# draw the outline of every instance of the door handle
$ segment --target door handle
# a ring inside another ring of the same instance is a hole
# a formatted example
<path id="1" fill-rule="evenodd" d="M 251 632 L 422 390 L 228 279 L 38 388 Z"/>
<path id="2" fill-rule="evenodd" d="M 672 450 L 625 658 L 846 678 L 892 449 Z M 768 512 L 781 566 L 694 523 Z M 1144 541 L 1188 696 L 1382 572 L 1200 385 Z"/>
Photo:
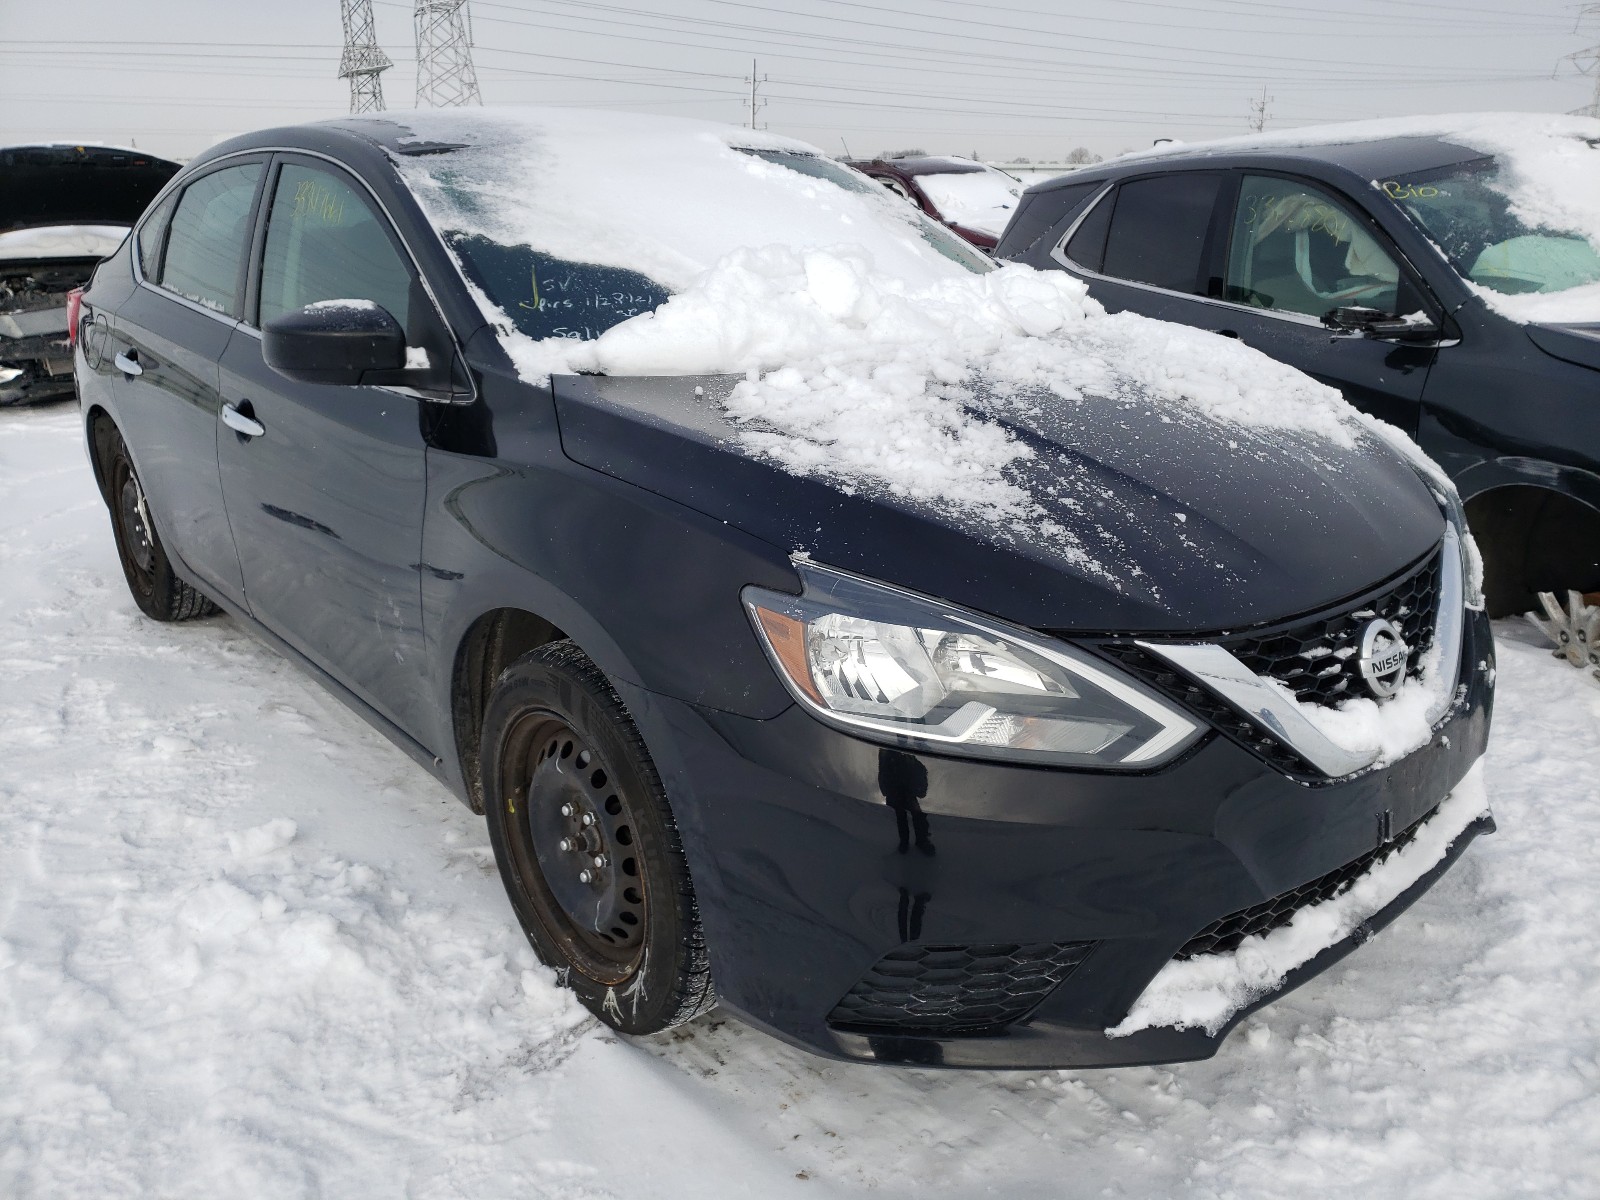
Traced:
<path id="1" fill-rule="evenodd" d="M 262 436 L 265 432 L 264 426 L 229 403 L 223 403 L 221 410 L 222 420 L 229 427 L 241 434 L 252 438 Z"/>
<path id="2" fill-rule="evenodd" d="M 1234 340 L 1243 341 L 1243 339 L 1237 331 L 1229 329 L 1223 329 L 1217 331 L 1220 336 Z"/>
<path id="3" fill-rule="evenodd" d="M 138 351 L 135 349 L 127 351 L 118 351 L 114 357 L 114 363 L 122 372 L 132 377 L 142 376 L 143 368 L 137 360 Z"/>

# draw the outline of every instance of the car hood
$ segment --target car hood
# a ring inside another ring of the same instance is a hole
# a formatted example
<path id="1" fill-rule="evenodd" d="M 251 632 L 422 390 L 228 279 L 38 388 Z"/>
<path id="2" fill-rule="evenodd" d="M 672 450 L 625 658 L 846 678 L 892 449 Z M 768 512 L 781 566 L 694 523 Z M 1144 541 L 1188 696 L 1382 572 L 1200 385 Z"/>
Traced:
<path id="1" fill-rule="evenodd" d="M 1033 532 L 991 526 L 884 490 L 872 493 L 786 470 L 756 449 L 720 404 L 741 377 L 627 377 L 557 376 L 552 379 L 563 449 L 573 460 L 677 501 L 783 549 L 1036 628 L 1080 632 L 1216 632 L 1272 621 L 1324 607 L 1368 588 L 1423 556 L 1443 534 L 1443 517 L 1429 490 L 1396 451 L 1370 433 L 1346 447 L 1311 435 L 1271 436 L 1217 421 L 1171 420 L 1157 406 L 1107 402 L 1070 405 L 1005 404 L 1007 429 L 1033 449 L 1023 481 L 1045 518 Z"/>
<path id="2" fill-rule="evenodd" d="M 1583 324 L 1534 324 L 1527 326 L 1528 337 L 1544 352 L 1556 358 L 1593 369 L 1600 369 L 1600 324 L 1587 323 Z"/>

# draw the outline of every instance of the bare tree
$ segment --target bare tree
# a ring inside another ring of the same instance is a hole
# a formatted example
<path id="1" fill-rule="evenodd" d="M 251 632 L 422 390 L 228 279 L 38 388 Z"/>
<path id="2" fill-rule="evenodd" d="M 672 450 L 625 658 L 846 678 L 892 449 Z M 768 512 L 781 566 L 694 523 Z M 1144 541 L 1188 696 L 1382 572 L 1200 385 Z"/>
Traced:
<path id="1" fill-rule="evenodd" d="M 1065 162 L 1076 165 L 1097 163 L 1102 161 L 1102 157 L 1085 147 L 1080 146 L 1072 150 L 1065 158 Z"/>

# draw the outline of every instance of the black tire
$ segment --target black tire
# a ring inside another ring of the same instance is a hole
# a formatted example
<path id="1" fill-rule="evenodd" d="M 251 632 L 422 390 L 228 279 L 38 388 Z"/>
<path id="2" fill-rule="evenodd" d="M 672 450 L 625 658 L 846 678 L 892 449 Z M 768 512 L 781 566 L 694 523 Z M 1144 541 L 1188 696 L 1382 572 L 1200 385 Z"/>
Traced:
<path id="1" fill-rule="evenodd" d="M 634 723 L 604 674 L 570 641 L 556 641 L 531 652 L 508 667 L 494 684 L 484 718 L 481 751 L 485 812 L 496 859 L 513 908 L 536 954 L 599 1020 L 626 1034 L 651 1034 L 680 1024 L 713 1007 L 714 991 L 692 883 L 668 799 Z"/>
<path id="2" fill-rule="evenodd" d="M 212 600 L 174 574 L 167 555 L 150 520 L 142 486 L 120 435 L 113 430 L 106 439 L 103 477 L 107 487 L 106 496 L 118 554 L 133 599 L 143 613 L 156 621 L 175 622 L 211 615 L 219 611 Z"/>

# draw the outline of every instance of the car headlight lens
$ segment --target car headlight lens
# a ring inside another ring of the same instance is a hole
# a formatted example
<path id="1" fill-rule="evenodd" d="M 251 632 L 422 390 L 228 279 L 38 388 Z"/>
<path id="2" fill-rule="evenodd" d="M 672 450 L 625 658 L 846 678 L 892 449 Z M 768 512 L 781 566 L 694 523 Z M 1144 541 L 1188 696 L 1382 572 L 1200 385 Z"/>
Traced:
<path id="1" fill-rule="evenodd" d="M 795 563 L 806 587 L 800 597 L 749 586 L 742 595 L 758 632 L 781 677 L 799 702 L 828 722 L 891 744 L 961 755 L 1102 768 L 1149 769 L 1170 760 L 1201 736 L 1199 724 L 1114 668 L 1070 646 L 914 594 L 804 562 Z"/>

